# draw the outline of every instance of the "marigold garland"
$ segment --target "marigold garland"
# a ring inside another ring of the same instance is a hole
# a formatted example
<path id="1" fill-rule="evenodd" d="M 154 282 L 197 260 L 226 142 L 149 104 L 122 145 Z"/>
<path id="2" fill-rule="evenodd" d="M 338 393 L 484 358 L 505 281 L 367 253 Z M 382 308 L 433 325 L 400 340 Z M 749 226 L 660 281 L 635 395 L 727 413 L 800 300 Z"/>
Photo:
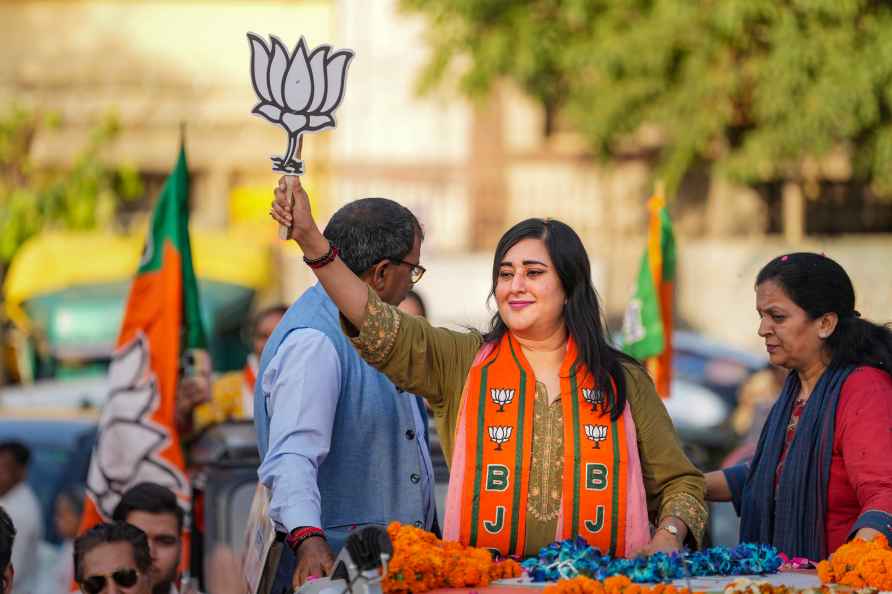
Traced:
<path id="1" fill-rule="evenodd" d="M 857 538 L 839 548 L 828 560 L 822 561 L 818 564 L 817 573 L 823 584 L 836 583 L 854 588 L 874 588 L 887 591 L 892 590 L 892 552 L 884 535 L 879 535 L 870 541 Z"/>
<path id="2" fill-rule="evenodd" d="M 582 576 L 561 580 L 544 588 L 542 594 L 703 594 L 701 593 L 692 593 L 688 588 L 679 588 L 669 585 L 660 584 L 650 587 L 635 584 L 626 576 L 613 576 L 600 581 Z"/>
<path id="3" fill-rule="evenodd" d="M 460 588 L 488 586 L 491 580 L 521 576 L 521 567 L 516 561 L 509 559 L 496 562 L 488 550 L 464 546 L 456 542 L 444 542 L 437 538 L 433 534 L 412 526 L 393 522 L 387 528 L 395 552 L 388 564 L 388 572 L 382 583 L 383 591 L 392 594 L 416 594 L 439 588 Z"/>

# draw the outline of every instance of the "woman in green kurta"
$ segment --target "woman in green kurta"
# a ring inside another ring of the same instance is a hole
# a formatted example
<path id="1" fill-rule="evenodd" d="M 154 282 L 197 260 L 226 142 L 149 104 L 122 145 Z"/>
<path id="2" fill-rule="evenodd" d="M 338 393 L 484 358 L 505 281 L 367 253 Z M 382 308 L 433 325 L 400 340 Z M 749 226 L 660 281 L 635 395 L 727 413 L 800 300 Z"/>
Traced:
<path id="1" fill-rule="evenodd" d="M 686 458 L 667 413 L 643 368 L 607 344 L 586 254 L 576 233 L 559 221 L 532 219 L 517 225 L 500 240 L 493 268 L 493 295 L 499 308 L 488 336 L 439 328 L 386 304 L 338 259 L 336 249 L 323 237 L 312 218 L 307 197 L 296 177 L 280 179 L 272 214 L 277 221 L 291 227 L 290 237 L 299 244 L 315 273 L 343 315 L 345 330 L 364 359 L 387 375 L 399 387 L 423 397 L 431 404 L 447 461 L 453 462 L 457 434 L 464 437 L 464 428 L 475 422 L 473 410 L 462 413 L 463 389 L 476 362 L 483 361 L 483 347 L 507 340 L 534 378 L 530 391 L 532 432 L 527 438 L 529 458 L 523 461 L 524 486 L 519 550 L 530 556 L 555 539 L 572 506 L 568 504 L 567 465 L 575 463 L 565 440 L 581 440 L 567 419 L 572 391 L 566 389 L 566 372 L 575 373 L 578 364 L 590 371 L 599 389 L 608 396 L 598 402 L 608 422 L 629 418 L 634 452 L 614 454 L 634 467 L 630 482 L 643 484 L 642 507 L 644 499 L 654 531 L 633 552 L 669 551 L 700 544 L 707 519 L 704 477 Z M 418 263 L 394 261 L 392 274 L 406 273 L 408 283 L 417 276 Z M 563 536 L 576 535 L 576 525 L 569 525 Z M 459 534 L 454 527 L 450 531 L 448 509 L 446 536 Z M 564 360 L 579 349 L 571 368 Z M 460 502 L 477 506 L 479 491 L 474 491 L 473 501 Z M 614 513 L 612 524 L 623 524 L 623 518 Z M 597 490 L 598 482 L 593 480 L 585 489 Z M 642 526 L 624 525 L 630 534 Z M 634 508 L 634 503 L 623 504 L 622 510 Z M 455 481 L 456 468 L 452 468 L 451 483 Z"/>

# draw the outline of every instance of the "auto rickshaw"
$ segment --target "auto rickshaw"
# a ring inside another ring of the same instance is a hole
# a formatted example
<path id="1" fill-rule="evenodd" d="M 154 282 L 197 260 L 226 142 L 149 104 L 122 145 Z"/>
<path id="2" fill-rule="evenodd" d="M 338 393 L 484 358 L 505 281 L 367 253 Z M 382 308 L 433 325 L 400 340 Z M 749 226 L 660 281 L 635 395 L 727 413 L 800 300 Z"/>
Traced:
<path id="1" fill-rule="evenodd" d="M 47 232 L 33 238 L 23 246 L 11 264 L 4 287 L 6 314 L 12 324 L 7 359 L 11 359 L 10 376 L 24 383 L 50 378 L 61 380 L 78 377 L 104 375 L 119 331 L 129 287 L 137 267 L 143 243 L 142 234 L 124 236 L 98 232 Z M 202 317 L 209 342 L 209 349 L 215 372 L 223 372 L 240 368 L 245 363 L 246 349 L 241 331 L 253 301 L 271 287 L 271 260 L 268 245 L 252 241 L 236 231 L 209 233 L 194 230 L 191 234 L 194 265 L 198 279 Z"/>

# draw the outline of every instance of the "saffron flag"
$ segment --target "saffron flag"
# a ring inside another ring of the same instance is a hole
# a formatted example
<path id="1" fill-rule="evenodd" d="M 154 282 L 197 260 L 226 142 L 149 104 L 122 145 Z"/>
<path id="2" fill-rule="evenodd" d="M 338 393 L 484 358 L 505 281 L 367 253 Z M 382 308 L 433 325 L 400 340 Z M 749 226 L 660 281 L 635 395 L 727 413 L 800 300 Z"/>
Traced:
<path id="1" fill-rule="evenodd" d="M 673 292 L 676 275 L 676 246 L 671 222 L 662 193 L 657 193 L 648 201 L 649 221 L 647 247 L 642 258 L 634 294 L 624 316 L 622 338 L 623 350 L 632 357 L 644 361 L 660 395 L 665 398 L 669 397 L 671 379 Z"/>
<path id="2" fill-rule="evenodd" d="M 92 452 L 86 488 L 87 494 L 80 529 L 81 534 L 97 523 L 109 520 L 123 492 L 139 482 L 152 482 L 171 488 L 189 517 L 191 502 L 191 486 L 185 470 L 184 458 L 175 422 L 175 399 L 181 360 L 187 349 L 206 349 L 207 341 L 200 317 L 197 283 L 193 268 L 188 228 L 189 179 L 185 151 L 181 146 L 175 168 L 167 179 L 155 206 L 138 269 L 130 289 L 122 324 L 108 373 L 109 395 L 100 417 L 97 441 Z M 188 532 L 183 543 L 183 565 L 188 567 Z"/>

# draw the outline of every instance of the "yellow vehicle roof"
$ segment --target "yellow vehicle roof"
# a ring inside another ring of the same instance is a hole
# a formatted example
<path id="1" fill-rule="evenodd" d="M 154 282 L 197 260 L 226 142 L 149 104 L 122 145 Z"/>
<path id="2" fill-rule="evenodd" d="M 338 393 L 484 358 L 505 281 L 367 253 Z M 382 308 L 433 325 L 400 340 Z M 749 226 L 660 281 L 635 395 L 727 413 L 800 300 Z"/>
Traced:
<path id="1" fill-rule="evenodd" d="M 136 271 L 144 240 L 144 232 L 121 235 L 102 232 L 51 231 L 35 236 L 23 245 L 11 263 L 3 289 L 8 313 L 12 319 L 22 322 L 21 304 L 31 298 L 76 286 L 126 281 L 132 278 Z M 207 232 L 190 230 L 194 265 L 198 278 L 249 287 L 259 290 L 267 287 L 271 279 L 269 242 L 263 239 L 259 240 L 248 231 Z"/>

